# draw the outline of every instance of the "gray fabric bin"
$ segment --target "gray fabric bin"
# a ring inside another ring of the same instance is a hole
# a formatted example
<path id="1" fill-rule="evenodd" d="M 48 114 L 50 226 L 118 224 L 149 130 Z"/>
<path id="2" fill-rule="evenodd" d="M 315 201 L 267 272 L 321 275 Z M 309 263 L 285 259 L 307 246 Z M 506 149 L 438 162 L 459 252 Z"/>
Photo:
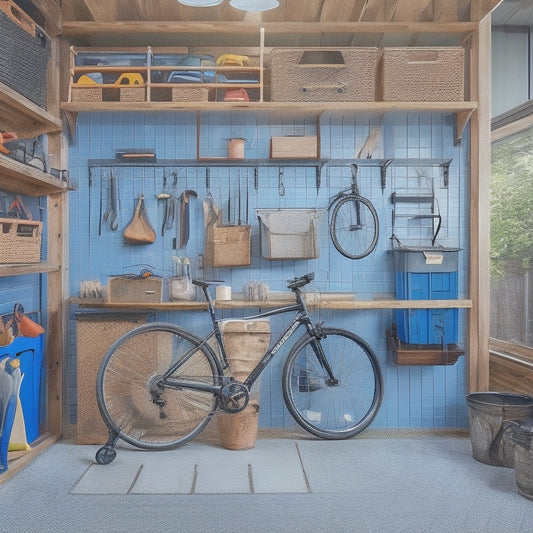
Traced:
<path id="1" fill-rule="evenodd" d="M 318 257 L 317 230 L 317 225 L 320 214 L 318 210 L 294 208 L 290 209 L 257 209 L 257 215 L 260 225 L 261 254 L 263 258 L 271 260 L 302 259 L 313 259 Z"/>

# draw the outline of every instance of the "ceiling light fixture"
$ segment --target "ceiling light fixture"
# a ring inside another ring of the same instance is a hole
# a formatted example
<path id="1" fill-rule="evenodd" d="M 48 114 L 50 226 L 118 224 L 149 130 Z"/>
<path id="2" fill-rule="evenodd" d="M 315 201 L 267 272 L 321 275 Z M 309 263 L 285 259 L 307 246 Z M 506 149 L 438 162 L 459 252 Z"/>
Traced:
<path id="1" fill-rule="evenodd" d="M 234 8 L 244 11 L 265 11 L 277 8 L 279 5 L 279 0 L 231 0 L 230 5 Z"/>
<path id="2" fill-rule="evenodd" d="M 178 2 L 186 6 L 193 7 L 211 7 L 216 6 L 222 3 L 225 0 L 178 0 Z"/>

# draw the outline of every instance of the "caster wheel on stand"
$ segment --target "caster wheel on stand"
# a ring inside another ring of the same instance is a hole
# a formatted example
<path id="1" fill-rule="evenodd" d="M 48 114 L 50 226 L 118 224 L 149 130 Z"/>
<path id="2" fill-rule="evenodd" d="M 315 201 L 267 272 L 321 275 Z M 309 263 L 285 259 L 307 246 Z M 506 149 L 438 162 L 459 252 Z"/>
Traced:
<path id="1" fill-rule="evenodd" d="M 98 450 L 95 457 L 98 464 L 105 465 L 109 464 L 115 459 L 116 455 L 116 450 L 112 446 L 106 445 Z"/>

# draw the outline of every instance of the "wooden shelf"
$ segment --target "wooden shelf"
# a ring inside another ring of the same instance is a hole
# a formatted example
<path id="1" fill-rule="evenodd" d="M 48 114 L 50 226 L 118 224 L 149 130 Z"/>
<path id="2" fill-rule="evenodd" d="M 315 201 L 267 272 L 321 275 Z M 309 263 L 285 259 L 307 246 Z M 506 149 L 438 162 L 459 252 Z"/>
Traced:
<path id="1" fill-rule="evenodd" d="M 62 120 L 49 113 L 4 84 L 0 82 L 0 129 L 6 131 L 12 131 L 16 133 L 19 138 L 31 138 L 41 134 L 61 131 L 62 125 Z"/>
<path id="2" fill-rule="evenodd" d="M 464 130 L 473 113 L 477 108 L 477 103 L 472 101 L 450 102 L 315 102 L 311 105 L 306 102 L 145 102 L 100 102 L 96 103 L 76 102 L 62 102 L 61 107 L 65 114 L 71 134 L 75 133 L 78 113 L 83 112 L 165 112 L 174 111 L 191 112 L 208 111 L 215 112 L 234 111 L 301 114 L 311 116 L 319 116 L 325 112 L 366 113 L 384 114 L 394 112 L 435 112 L 452 113 L 456 115 L 455 142 L 456 146 L 461 143 Z"/>
<path id="3" fill-rule="evenodd" d="M 60 265 L 47 262 L 39 262 L 41 263 L 7 264 L 0 264 L 0 277 L 4 277 L 45 273 L 60 271 Z"/>
<path id="4" fill-rule="evenodd" d="M 315 308 L 345 310 L 372 309 L 412 309 L 419 308 L 423 309 L 430 308 L 472 308 L 472 301 L 468 299 L 448 300 L 401 300 L 391 299 L 389 300 L 324 300 L 316 304 L 307 304 L 310 308 Z M 203 301 L 187 302 L 167 302 L 147 304 L 139 303 L 110 303 L 99 300 L 93 300 L 78 298 L 71 298 L 70 303 L 78 305 L 83 308 L 112 309 L 117 309 L 134 311 L 145 310 L 166 311 L 207 310 L 207 303 Z M 280 307 L 294 303 L 294 300 L 273 300 L 257 301 L 231 300 L 229 301 L 215 301 L 215 308 L 220 309 L 272 308 Z"/>
<path id="5" fill-rule="evenodd" d="M 29 196 L 40 196 L 65 191 L 69 189 L 68 183 L 28 165 L 23 164 L 0 153 L 0 189 L 11 193 L 28 195 Z"/>

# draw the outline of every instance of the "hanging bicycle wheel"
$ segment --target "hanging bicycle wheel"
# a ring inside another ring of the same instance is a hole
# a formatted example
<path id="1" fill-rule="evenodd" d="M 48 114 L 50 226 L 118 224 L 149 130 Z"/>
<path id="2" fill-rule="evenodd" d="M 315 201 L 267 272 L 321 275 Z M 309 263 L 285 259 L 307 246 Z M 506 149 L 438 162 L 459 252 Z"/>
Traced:
<path id="1" fill-rule="evenodd" d="M 161 386 L 163 375 L 177 360 L 182 362 L 169 379 L 185 383 L 214 385 L 218 383 L 217 365 L 211 353 L 201 344 L 202 340 L 175 325 L 162 323 L 151 323 L 139 327 L 125 334 L 112 345 L 101 364 L 97 379 L 97 402 L 104 421 L 109 429 L 117 433 L 121 439 L 139 448 L 152 449 L 171 449 L 195 437 L 208 423 L 216 407 L 217 397 L 211 392 L 182 387 L 177 390 Z"/>
<path id="2" fill-rule="evenodd" d="M 379 224 L 377 212 L 371 202 L 366 197 L 350 195 L 343 198 L 335 204 L 331 216 L 329 230 L 332 241 L 336 249 L 344 256 L 351 259 L 360 259 L 369 255 L 376 247 L 379 234 Z"/>
<path id="3" fill-rule="evenodd" d="M 383 388 L 381 371 L 375 354 L 363 339 L 348 331 L 331 328 L 324 328 L 325 337 L 317 341 L 313 337 L 305 336 L 293 347 L 286 361 L 283 373 L 282 386 L 285 403 L 289 411 L 298 424 L 313 435 L 326 439 L 345 439 L 350 438 L 364 430 L 376 416 L 382 401 Z M 328 365 L 333 373 L 333 380 L 325 369 L 326 365 L 319 361 L 313 345 L 320 341 Z"/>

